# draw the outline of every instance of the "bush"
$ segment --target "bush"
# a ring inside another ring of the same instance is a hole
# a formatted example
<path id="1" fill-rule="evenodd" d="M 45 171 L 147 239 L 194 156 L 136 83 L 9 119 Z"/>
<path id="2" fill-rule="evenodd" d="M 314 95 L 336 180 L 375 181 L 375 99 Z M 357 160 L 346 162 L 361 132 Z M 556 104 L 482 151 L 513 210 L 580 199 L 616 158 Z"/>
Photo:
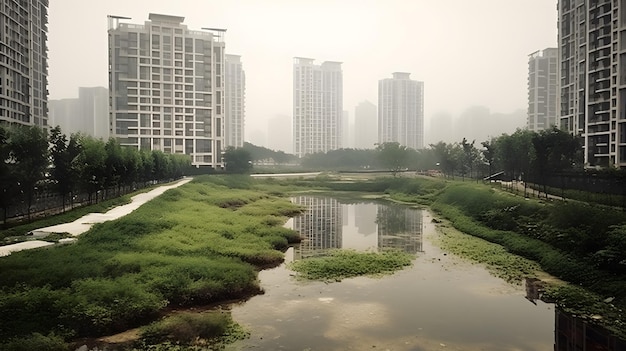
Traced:
<path id="1" fill-rule="evenodd" d="M 210 339 L 224 335 L 232 323 L 232 319 L 229 314 L 225 313 L 215 312 L 195 313 L 183 312 L 154 323 L 142 329 L 141 333 L 141 337 L 145 342 L 152 343 L 160 343 L 166 341 L 172 341 L 184 344 L 192 344 L 197 338 L 204 339 Z"/>
<path id="2" fill-rule="evenodd" d="M 34 333 L 29 336 L 12 339 L 4 343 L 0 342 L 0 349 L 6 351 L 31 351 L 35 350 L 48 351 L 70 351 L 69 347 L 62 338 L 52 333 L 46 336 L 39 333 Z"/>

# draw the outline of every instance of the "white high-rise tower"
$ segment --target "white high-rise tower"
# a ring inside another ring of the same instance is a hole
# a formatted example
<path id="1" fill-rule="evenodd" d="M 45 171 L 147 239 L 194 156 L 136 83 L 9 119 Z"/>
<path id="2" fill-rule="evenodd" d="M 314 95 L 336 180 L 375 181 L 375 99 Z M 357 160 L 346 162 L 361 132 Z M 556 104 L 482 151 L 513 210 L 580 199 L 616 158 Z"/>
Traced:
<path id="1" fill-rule="evenodd" d="M 243 69 L 242 63 L 239 55 L 233 55 L 227 54 L 226 58 L 225 81 L 226 79 L 225 90 L 225 105 L 226 109 L 225 118 L 225 139 L 226 146 L 243 147 L 244 143 L 245 128 L 244 124 L 245 120 L 245 73 Z"/>
<path id="2" fill-rule="evenodd" d="M 424 142 L 424 99 L 423 100 L 424 87 L 423 82 L 409 79 L 410 73 L 398 72 L 394 72 L 393 78 L 380 80 L 378 87 L 378 143 L 393 142 L 397 142 L 404 146 L 415 149 L 419 149 L 423 148 Z"/>
<path id="3" fill-rule="evenodd" d="M 337 149 L 341 147 L 343 106 L 343 76 L 340 62 L 325 61 L 320 65 L 315 65 L 313 59 L 303 58 L 295 58 L 294 64 L 293 89 L 293 131 L 294 153 L 300 157 L 309 154 Z"/>
<path id="4" fill-rule="evenodd" d="M 160 150 L 167 153 L 178 153 L 191 155 L 192 166 L 222 167 L 221 154 L 225 145 L 224 128 L 224 80 L 225 58 L 224 30 L 204 28 L 200 31 L 188 29 L 183 23 L 185 17 L 155 14 L 149 14 L 149 20 L 142 25 L 121 23 L 122 17 L 109 16 L 109 79 L 111 136 L 118 138 L 121 144 L 146 150 Z"/>

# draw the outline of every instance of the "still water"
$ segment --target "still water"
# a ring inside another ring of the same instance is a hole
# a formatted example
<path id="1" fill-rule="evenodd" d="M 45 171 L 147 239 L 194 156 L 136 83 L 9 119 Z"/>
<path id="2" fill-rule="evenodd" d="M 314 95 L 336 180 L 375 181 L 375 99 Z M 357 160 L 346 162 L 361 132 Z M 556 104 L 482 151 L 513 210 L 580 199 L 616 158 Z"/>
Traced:
<path id="1" fill-rule="evenodd" d="M 286 253 L 286 262 L 324 254 L 329 249 L 379 250 L 390 247 L 397 248 L 416 254 L 413 266 L 391 275 L 380 278 L 360 277 L 332 283 L 299 281 L 285 265 L 260 272 L 259 278 L 266 293 L 231 307 L 234 320 L 248 328 L 252 334 L 250 338 L 232 345 L 236 350 L 555 350 L 555 307 L 538 300 L 530 302 L 523 286 L 514 286 L 490 275 L 484 268 L 444 252 L 431 242 L 437 233 L 428 211 L 388 203 L 366 202 L 348 203 L 329 197 L 300 196 L 291 200 L 307 207 L 307 212 L 289 221 L 286 225 L 298 231 L 307 239 Z"/>

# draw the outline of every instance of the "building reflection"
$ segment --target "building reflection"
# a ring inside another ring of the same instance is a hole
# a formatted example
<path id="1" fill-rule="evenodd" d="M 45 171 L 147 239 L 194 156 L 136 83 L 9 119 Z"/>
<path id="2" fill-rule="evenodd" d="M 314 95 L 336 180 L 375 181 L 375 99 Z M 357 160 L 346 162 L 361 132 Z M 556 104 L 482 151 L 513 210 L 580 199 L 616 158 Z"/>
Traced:
<path id="1" fill-rule="evenodd" d="M 294 248 L 294 259 L 299 259 L 316 256 L 324 255 L 331 249 L 352 249 L 360 251 L 376 251 L 389 248 L 398 249 L 411 253 L 422 252 L 422 236 L 423 228 L 422 211 L 395 204 L 361 203 L 351 204 L 344 204 L 333 198 L 328 197 L 300 196 L 292 198 L 293 202 L 307 208 L 306 212 L 290 221 L 291 228 L 297 231 L 304 239 L 301 244 Z"/>
<path id="2" fill-rule="evenodd" d="M 416 253 L 422 251 L 422 234 L 423 230 L 422 211 L 403 206 L 391 205 L 378 205 L 378 213 L 376 219 L 378 226 L 378 248 L 392 248 L 402 250 L 409 253 Z"/>
<path id="3" fill-rule="evenodd" d="M 291 201 L 308 209 L 305 212 L 293 219 L 293 229 L 297 231 L 304 239 L 295 250 L 294 255 L 294 259 L 300 259 L 315 256 L 323 255 L 330 249 L 341 248 L 342 226 L 343 222 L 341 205 L 335 198 L 325 197 L 297 196 Z"/>
<path id="4" fill-rule="evenodd" d="M 614 335 L 606 329 L 600 326 L 596 325 L 555 308 L 555 351 L 626 351 L 626 341 Z M 540 280 L 533 278 L 525 278 L 526 298 L 534 304 L 539 300 L 546 302 L 542 295 L 543 293 L 543 286 Z"/>

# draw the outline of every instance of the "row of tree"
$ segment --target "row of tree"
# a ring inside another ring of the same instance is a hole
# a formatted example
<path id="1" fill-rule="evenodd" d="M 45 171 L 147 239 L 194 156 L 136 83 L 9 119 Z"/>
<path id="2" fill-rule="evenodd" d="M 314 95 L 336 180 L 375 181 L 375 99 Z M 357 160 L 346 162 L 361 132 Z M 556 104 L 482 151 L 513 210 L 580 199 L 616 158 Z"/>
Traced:
<path id="1" fill-rule="evenodd" d="M 30 218 L 30 211 L 36 191 L 43 190 L 59 194 L 62 198 L 63 211 L 67 203 L 68 196 L 79 192 L 88 194 L 90 203 L 98 191 L 107 191 L 114 189 L 120 192 L 123 187 L 131 188 L 140 183 L 178 178 L 192 165 L 188 155 L 168 154 L 158 151 L 140 151 L 134 148 L 122 147 L 115 138 L 105 141 L 81 134 L 72 134 L 69 138 L 57 127 L 50 131 L 34 126 L 0 126 L 0 166 L 0 206 L 3 210 L 3 221 L 7 216 L 7 209 L 24 201 Z"/>
<path id="2" fill-rule="evenodd" d="M 396 142 L 379 143 L 374 150 L 350 149 L 343 149 L 307 155 L 301 161 L 304 168 L 325 169 L 386 169 L 395 172 L 405 169 L 416 170 L 436 170 L 447 176 L 456 176 L 477 178 L 503 171 L 508 179 L 538 179 L 546 175 L 573 169 L 583 169 L 582 144 L 579 138 L 557 128 L 553 128 L 536 133 L 532 131 L 519 129 L 511 135 L 504 134 L 481 143 L 479 147 L 474 140 L 470 142 L 465 138 L 457 143 L 438 142 L 425 149 L 415 150 L 403 146 Z"/>

